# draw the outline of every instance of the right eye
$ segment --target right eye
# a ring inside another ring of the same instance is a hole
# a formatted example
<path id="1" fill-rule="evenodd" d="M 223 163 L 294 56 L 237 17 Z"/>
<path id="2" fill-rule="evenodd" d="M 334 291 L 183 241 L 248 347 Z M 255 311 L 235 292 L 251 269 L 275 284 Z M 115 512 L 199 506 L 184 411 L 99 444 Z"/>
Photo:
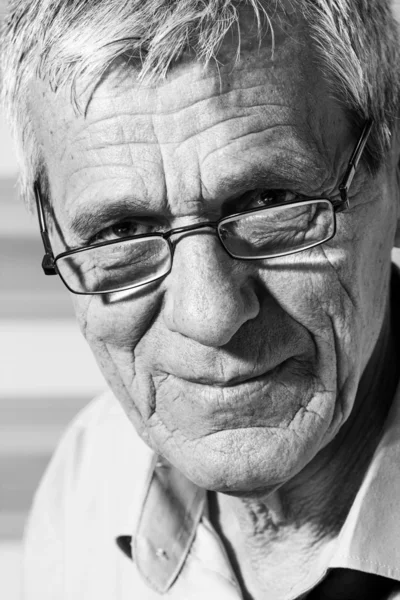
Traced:
<path id="1" fill-rule="evenodd" d="M 154 227 L 148 223 L 130 219 L 126 219 L 118 222 L 98 232 L 92 240 L 92 243 L 97 243 L 105 241 L 119 240 L 137 235 L 145 234 L 154 232 Z"/>

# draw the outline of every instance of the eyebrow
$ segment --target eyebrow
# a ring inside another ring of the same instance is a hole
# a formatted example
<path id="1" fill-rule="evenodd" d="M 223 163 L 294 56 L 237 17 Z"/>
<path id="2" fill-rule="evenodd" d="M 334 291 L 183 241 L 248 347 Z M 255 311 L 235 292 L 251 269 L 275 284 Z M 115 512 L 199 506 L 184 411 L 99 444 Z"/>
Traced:
<path id="1" fill-rule="evenodd" d="M 110 224 L 126 219 L 128 214 L 139 209 L 143 212 L 149 209 L 141 203 L 130 196 L 123 196 L 122 198 L 114 199 L 109 198 L 95 204 L 91 204 L 87 203 L 85 207 L 77 209 L 76 213 L 71 218 L 69 225 L 70 229 L 80 238 L 86 238 L 94 235 L 98 232 L 99 228 L 103 228 Z"/>
<path id="2" fill-rule="evenodd" d="M 256 189 L 263 185 L 267 186 L 272 185 L 276 190 L 280 186 L 297 187 L 303 187 L 310 193 L 317 192 L 321 186 L 321 182 L 326 180 L 327 171 L 326 165 L 321 156 L 302 155 L 301 157 L 294 153 L 290 156 L 277 156 L 267 164 L 262 162 L 254 165 L 246 172 L 237 172 L 220 177 L 217 187 L 217 195 L 219 190 L 226 190 L 235 189 L 242 192 L 249 191 Z M 230 199 L 238 196 L 238 194 L 232 194 L 227 200 L 228 204 Z M 292 191 L 302 191 L 297 188 Z"/>

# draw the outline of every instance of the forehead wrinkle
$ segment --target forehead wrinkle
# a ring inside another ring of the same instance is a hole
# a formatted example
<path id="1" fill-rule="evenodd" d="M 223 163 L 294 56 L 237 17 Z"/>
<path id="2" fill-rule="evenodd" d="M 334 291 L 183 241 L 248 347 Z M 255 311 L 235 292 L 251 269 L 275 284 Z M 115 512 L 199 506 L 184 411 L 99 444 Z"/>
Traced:
<path id="1" fill-rule="evenodd" d="M 121 85 L 121 78 L 115 77 L 106 78 L 101 86 L 97 88 L 92 100 L 96 102 L 97 110 L 105 109 L 105 116 L 101 115 L 88 124 L 80 123 L 81 132 L 85 132 L 86 128 L 93 128 L 93 123 L 100 122 L 107 123 L 108 119 L 113 119 L 120 109 L 118 118 L 133 117 L 137 120 L 138 112 L 132 110 L 126 111 L 127 96 L 134 94 L 135 103 L 142 98 L 140 114 L 152 113 L 168 115 L 187 109 L 196 109 L 196 105 L 200 103 L 200 113 L 202 100 L 218 99 L 225 110 L 230 101 L 231 94 L 234 94 L 234 105 L 247 107 L 248 92 L 255 91 L 259 98 L 261 93 L 265 88 L 265 84 L 259 84 L 259 77 L 265 78 L 266 70 L 269 78 L 275 84 L 279 81 L 275 72 L 280 71 L 281 61 L 285 62 L 283 55 L 288 52 L 278 53 L 278 60 L 274 61 L 273 70 L 266 68 L 271 60 L 266 60 L 262 68 L 257 66 L 263 57 L 263 52 L 249 52 L 248 57 L 251 63 L 250 70 L 246 61 L 236 66 L 234 71 L 231 66 L 215 68 L 208 67 L 205 71 L 201 65 L 192 64 L 190 71 L 175 69 L 166 81 L 150 88 L 139 87 L 133 72 L 125 71 L 125 83 L 117 94 L 115 90 Z M 296 72 L 294 79 L 299 80 L 298 69 L 294 69 L 293 62 L 298 64 L 295 56 L 288 69 Z M 175 91 L 178 82 L 186 90 L 184 94 L 169 93 Z M 108 107 L 111 102 L 114 107 L 113 115 L 107 115 Z M 185 81 L 202 84 L 198 86 L 185 86 Z M 187 93 L 191 89 L 196 89 L 194 94 Z M 288 64 L 282 64 L 287 72 Z M 262 103 L 256 102 L 252 102 L 258 107 Z M 225 94 L 229 102 L 223 101 Z M 204 82 L 210 82 L 210 85 L 204 86 Z M 244 89 L 245 94 L 237 93 Z M 89 109 L 88 116 L 94 113 Z M 119 130 L 123 137 L 125 131 Z M 140 125 L 136 121 L 136 129 Z"/>
<path id="2" fill-rule="evenodd" d="M 140 165 L 133 170 L 124 165 L 118 163 L 114 165 L 108 165 L 105 169 L 103 165 L 92 165 L 79 167 L 72 172 L 67 173 L 66 179 L 67 183 L 66 189 L 68 192 L 68 184 L 77 176 L 78 183 L 76 190 L 75 198 L 79 201 L 90 201 L 93 195 L 98 193 L 98 187 L 103 194 L 104 190 L 110 190 L 110 193 L 119 193 L 123 196 L 139 195 L 147 199 L 152 191 L 147 184 L 152 181 L 153 178 L 145 176 L 149 173 L 141 174 L 145 170 L 143 160 Z M 94 178 L 90 175 L 93 168 L 99 175 Z M 82 173 L 87 176 L 82 177 Z M 108 167 L 111 166 L 110 171 Z"/>
<path id="3" fill-rule="evenodd" d="M 150 152 L 148 148 L 150 144 L 139 141 L 135 142 L 126 138 L 123 127 L 118 119 L 114 116 L 113 120 L 114 140 L 110 142 L 110 127 L 103 138 L 105 141 L 98 143 L 92 143 L 95 136 L 91 136 L 89 129 L 87 135 L 73 141 L 69 147 L 70 152 L 67 158 L 68 162 L 64 179 L 67 185 L 73 180 L 79 179 L 83 174 L 83 179 L 90 178 L 93 170 L 102 172 L 104 168 L 108 178 L 115 177 L 115 172 L 119 171 L 125 179 L 129 172 L 140 178 L 140 172 L 138 172 L 138 165 L 132 154 L 134 142 L 139 148 L 141 158 L 140 166 L 146 162 L 153 165 L 157 162 L 154 156 L 154 149 Z M 76 151 L 76 159 L 72 158 Z M 155 142 L 151 144 L 156 149 Z M 131 169 L 136 166 L 134 173 Z M 96 174 L 96 180 L 99 180 Z"/>
<path id="4" fill-rule="evenodd" d="M 222 99 L 218 97 L 202 100 L 205 104 L 203 109 L 199 101 L 181 110 L 177 109 L 172 113 L 157 111 L 142 114 L 135 112 L 119 112 L 115 110 L 113 115 L 101 119 L 97 119 L 94 125 L 88 124 L 82 132 L 76 138 L 78 143 L 89 136 L 93 140 L 99 139 L 98 145 L 91 145 L 93 149 L 111 145 L 146 142 L 147 144 L 156 143 L 168 144 L 181 143 L 194 136 L 221 124 L 237 119 L 251 118 L 262 121 L 272 109 L 277 108 L 285 112 L 294 111 L 287 103 L 270 101 L 268 103 L 256 101 L 248 97 L 247 90 L 243 90 L 243 93 L 232 93 L 234 98 L 228 97 Z M 168 116 L 176 116 L 176 119 L 169 120 Z M 114 121 L 118 122 L 118 127 L 113 126 Z M 112 127 L 107 127 L 109 122 Z M 261 96 L 257 94 L 257 100 Z"/>
<path id="5" fill-rule="evenodd" d="M 217 77 L 216 69 L 209 69 L 205 75 L 200 65 L 192 64 L 190 72 L 179 72 L 179 67 L 175 68 L 166 80 L 153 87 L 139 87 L 132 73 L 125 73 L 125 80 L 117 97 L 114 91 L 122 84 L 119 77 L 111 77 L 104 81 L 105 91 L 103 87 L 98 89 L 92 100 L 103 104 L 102 99 L 107 103 L 111 101 L 121 116 L 137 117 L 138 111 L 126 112 L 126 105 L 130 95 L 135 103 L 141 105 L 140 113 L 144 115 L 148 114 L 164 116 L 171 116 L 179 113 L 183 115 L 186 110 L 192 111 L 201 115 L 205 113 L 202 103 L 215 101 L 211 104 L 225 110 L 229 105 L 253 108 L 263 105 L 258 99 L 268 97 L 270 105 L 279 105 L 281 102 L 274 102 L 270 95 L 277 95 L 281 87 L 277 73 L 281 69 L 275 60 L 273 70 L 268 70 L 265 64 L 262 69 L 252 64 L 250 69 L 243 69 L 244 76 L 237 66 L 233 71 L 231 66 L 222 77 Z M 301 81 L 297 70 L 290 64 L 289 70 L 295 71 L 292 80 Z M 175 93 L 179 84 L 184 93 Z M 283 64 L 286 73 L 289 66 Z M 264 81 L 268 71 L 268 82 Z M 275 92 L 270 87 L 276 87 Z M 178 75 L 174 74 L 177 69 Z"/>
<path id="6" fill-rule="evenodd" d="M 240 182 L 242 176 L 237 174 L 237 164 L 245 164 L 243 171 L 254 172 L 256 179 L 258 172 L 264 175 L 269 173 L 272 179 L 274 175 L 284 177 L 289 181 L 305 184 L 309 187 L 318 184 L 327 172 L 327 161 L 318 151 L 313 143 L 309 144 L 298 134 L 298 123 L 277 123 L 259 131 L 247 131 L 229 140 L 229 144 L 222 147 L 212 148 L 201 157 L 201 166 L 202 178 L 204 182 L 214 178 L 215 165 L 220 165 L 219 176 L 224 175 L 223 182 Z M 234 162 L 230 173 L 223 173 L 224 166 L 228 164 L 227 158 Z M 290 131 L 282 140 L 282 129 Z M 248 142 L 245 146 L 241 143 L 244 138 Z M 212 187 L 206 184 L 207 190 Z M 211 177 L 206 177 L 209 171 Z"/>
<path id="7" fill-rule="evenodd" d="M 117 128 L 115 125 L 116 120 L 125 118 L 129 119 L 136 118 L 136 127 L 143 125 L 137 118 L 144 115 L 137 113 L 126 112 L 122 114 L 114 112 L 106 116 L 101 116 L 86 123 L 84 127 L 80 127 L 74 139 L 77 143 L 85 142 L 88 137 L 95 140 L 98 139 L 111 144 L 121 143 L 121 134 L 119 137 L 117 131 L 121 132 L 121 122 Z"/>
<path id="8" fill-rule="evenodd" d="M 262 63 L 262 67 L 246 64 L 242 69 L 240 65 L 231 66 L 222 73 L 223 67 L 216 69 L 202 67 L 195 63 L 190 64 L 191 70 L 184 72 L 178 65 L 168 74 L 168 78 L 153 85 L 144 86 L 138 83 L 134 72 L 126 68 L 123 73 L 124 81 L 111 76 L 107 76 L 102 87 L 97 89 L 91 101 L 95 100 L 100 103 L 115 99 L 115 89 L 119 88 L 121 97 L 117 102 L 122 103 L 122 110 L 126 101 L 125 96 L 134 93 L 135 101 L 141 105 L 141 111 L 144 115 L 148 112 L 170 115 L 202 102 L 207 99 L 220 98 L 243 89 L 253 92 L 264 87 L 265 83 L 258 83 L 265 80 L 265 73 L 269 74 L 270 82 L 277 86 L 281 83 L 276 73 L 293 71 L 292 80 L 300 81 L 299 71 L 302 70 L 302 64 L 298 62 L 298 68 L 267 59 L 263 61 L 260 55 L 259 59 Z M 185 90 L 185 94 L 175 95 L 176 88 Z"/>
<path id="9" fill-rule="evenodd" d="M 107 147 L 127 145 L 131 143 L 156 143 L 155 139 L 151 139 L 152 133 L 152 129 L 149 125 L 148 117 L 141 114 L 130 111 L 119 114 L 117 108 L 111 109 L 108 105 L 106 114 L 94 115 L 92 114 L 83 121 L 79 120 L 75 122 L 74 126 L 65 131 L 70 144 L 64 144 L 60 155 L 62 160 L 65 156 L 65 153 L 74 148 L 79 151 L 91 152 L 100 149 L 106 149 Z M 125 131 L 127 126 L 131 123 L 130 131 Z"/>
<path id="10" fill-rule="evenodd" d="M 212 98 L 208 98 L 197 102 L 184 108 L 169 112 L 161 111 L 144 113 L 132 112 L 114 113 L 106 117 L 97 119 L 79 130 L 79 135 L 74 138 L 78 143 L 85 140 L 85 134 L 89 134 L 92 139 L 96 137 L 104 141 L 98 146 L 91 145 L 91 149 L 101 148 L 107 145 L 116 145 L 124 143 L 137 143 L 144 141 L 149 144 L 160 142 L 159 138 L 154 134 L 154 119 L 176 115 L 182 117 L 185 110 L 197 112 L 199 102 L 208 102 Z M 293 108 L 286 103 L 271 102 L 265 103 L 241 102 L 239 98 L 234 98 L 234 102 L 209 107 L 205 110 L 199 110 L 199 116 L 206 114 L 208 118 L 215 112 L 215 120 L 208 125 L 209 128 L 232 119 L 252 116 L 251 112 L 256 111 L 261 108 L 267 109 L 276 108 L 293 111 Z M 120 122 L 126 119 L 120 128 L 113 127 L 111 131 L 121 130 L 122 135 L 119 139 L 116 134 L 110 141 L 110 128 L 105 134 L 104 126 L 109 122 L 114 122 L 116 118 Z M 133 120 L 131 128 L 136 135 L 128 140 L 123 132 L 123 126 Z M 161 142 L 166 144 L 178 141 L 185 141 L 185 139 L 175 140 L 168 138 Z M 238 109 L 249 109 L 250 113 L 236 114 Z M 227 117 L 228 109 L 236 116 Z M 193 136 L 202 130 L 198 129 L 193 131 Z M 149 139 L 148 134 L 153 134 L 153 139 Z M 92 130 L 98 124 L 99 130 Z M 217 108 L 215 111 L 209 110 Z M 257 112 L 255 116 L 260 116 Z M 192 119 L 192 124 L 196 121 Z"/>

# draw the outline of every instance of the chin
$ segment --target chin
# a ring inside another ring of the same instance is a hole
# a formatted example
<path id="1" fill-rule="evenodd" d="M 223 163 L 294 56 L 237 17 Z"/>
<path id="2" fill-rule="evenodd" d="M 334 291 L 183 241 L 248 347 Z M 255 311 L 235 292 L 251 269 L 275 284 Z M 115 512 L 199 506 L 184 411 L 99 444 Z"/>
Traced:
<path id="1" fill-rule="evenodd" d="M 172 450 L 158 449 L 159 453 L 163 455 L 190 480 L 198 486 L 208 490 L 239 496 L 254 495 L 265 495 L 291 479 L 302 470 L 321 448 L 321 434 L 299 438 L 295 431 L 263 428 L 228 430 L 208 435 L 204 438 L 187 445 L 184 452 L 177 452 L 176 447 Z"/>

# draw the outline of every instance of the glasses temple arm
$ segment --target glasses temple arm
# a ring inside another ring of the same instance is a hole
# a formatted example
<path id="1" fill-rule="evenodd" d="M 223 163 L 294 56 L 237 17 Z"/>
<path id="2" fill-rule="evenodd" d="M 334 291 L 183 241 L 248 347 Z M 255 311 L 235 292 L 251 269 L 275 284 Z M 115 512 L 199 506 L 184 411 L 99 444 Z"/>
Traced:
<path id="1" fill-rule="evenodd" d="M 373 120 L 368 120 L 365 125 L 362 134 L 350 159 L 349 164 L 342 182 L 339 187 L 342 203 L 340 210 L 344 210 L 349 207 L 348 192 L 352 182 L 361 157 L 365 148 L 373 126 Z"/>
<path id="2" fill-rule="evenodd" d="M 54 261 L 54 257 L 48 233 L 41 197 L 40 184 L 36 181 L 34 184 L 34 190 L 40 231 L 45 253 L 42 262 L 42 269 L 46 275 L 56 275 L 57 272 Z"/>

